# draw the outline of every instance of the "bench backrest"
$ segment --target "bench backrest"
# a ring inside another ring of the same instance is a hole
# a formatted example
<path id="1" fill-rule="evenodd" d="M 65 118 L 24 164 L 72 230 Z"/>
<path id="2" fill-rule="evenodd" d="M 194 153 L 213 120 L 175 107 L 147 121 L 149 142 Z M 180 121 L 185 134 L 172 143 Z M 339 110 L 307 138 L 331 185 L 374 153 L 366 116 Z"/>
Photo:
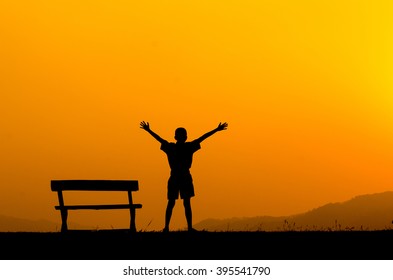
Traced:
<path id="1" fill-rule="evenodd" d="M 59 192 L 60 191 L 138 191 L 139 187 L 137 180 L 51 180 L 51 190 Z"/>

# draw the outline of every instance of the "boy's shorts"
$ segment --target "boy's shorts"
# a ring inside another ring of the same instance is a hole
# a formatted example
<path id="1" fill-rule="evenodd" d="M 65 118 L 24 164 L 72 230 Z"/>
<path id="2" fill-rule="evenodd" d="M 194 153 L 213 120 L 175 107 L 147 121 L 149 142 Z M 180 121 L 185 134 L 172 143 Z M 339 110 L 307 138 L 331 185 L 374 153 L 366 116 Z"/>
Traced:
<path id="1" fill-rule="evenodd" d="M 189 173 L 174 174 L 172 173 L 168 181 L 168 187 L 167 196 L 168 200 L 175 200 L 179 198 L 179 193 L 181 198 L 181 199 L 188 198 L 195 196 L 193 182 L 191 174 Z"/>

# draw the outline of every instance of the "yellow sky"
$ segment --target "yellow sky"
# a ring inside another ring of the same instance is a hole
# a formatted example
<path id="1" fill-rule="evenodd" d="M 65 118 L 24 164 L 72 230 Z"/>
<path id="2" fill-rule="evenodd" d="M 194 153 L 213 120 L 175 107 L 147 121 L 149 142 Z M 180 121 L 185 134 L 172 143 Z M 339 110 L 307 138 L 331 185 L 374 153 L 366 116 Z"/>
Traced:
<path id="1" fill-rule="evenodd" d="M 57 196 L 50 192 L 50 179 L 137 179 L 140 183 L 140 190 L 134 199 L 144 205 L 137 215 L 138 228 L 161 229 L 166 202 L 166 186 L 169 170 L 165 155 L 151 136 L 138 127 L 141 120 L 149 121 L 152 129 L 165 139 L 172 140 L 175 128 L 182 126 L 187 128 L 190 141 L 215 127 L 221 121 L 229 122 L 228 130 L 216 134 L 202 143 L 202 149 L 195 154 L 192 170 L 196 193 L 192 201 L 195 223 L 202 219 L 267 215 L 287 215 L 306 211 L 326 203 L 347 200 L 356 195 L 392 190 L 393 141 L 393 72 L 392 5 L 391 1 L 164 1 L 3 1 L 0 5 L 0 93 L 0 148 L 0 214 L 24 218 L 60 221 L 60 215 L 52 208 L 57 202 Z M 104 213 L 71 213 L 70 221 L 116 227 L 127 225 L 126 213 L 109 211 Z M 173 228 L 186 226 L 182 206 L 179 202 L 174 211 Z"/>

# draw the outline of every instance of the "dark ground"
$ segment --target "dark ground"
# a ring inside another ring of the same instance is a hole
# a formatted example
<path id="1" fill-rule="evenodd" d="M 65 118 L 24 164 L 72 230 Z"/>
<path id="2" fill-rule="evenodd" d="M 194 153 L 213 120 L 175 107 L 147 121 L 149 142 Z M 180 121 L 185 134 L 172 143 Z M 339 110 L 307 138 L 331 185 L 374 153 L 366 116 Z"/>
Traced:
<path id="1" fill-rule="evenodd" d="M 245 260 L 366 260 L 393 260 L 393 231 L 389 230 L 381 231 L 357 231 L 317 232 L 313 231 L 267 232 L 201 232 L 191 233 L 178 231 L 169 233 L 153 232 L 139 232 L 132 234 L 125 230 L 110 230 L 106 231 L 71 231 L 65 234 L 58 233 L 0 232 L 0 259 L 5 260 L 126 260 Z"/>

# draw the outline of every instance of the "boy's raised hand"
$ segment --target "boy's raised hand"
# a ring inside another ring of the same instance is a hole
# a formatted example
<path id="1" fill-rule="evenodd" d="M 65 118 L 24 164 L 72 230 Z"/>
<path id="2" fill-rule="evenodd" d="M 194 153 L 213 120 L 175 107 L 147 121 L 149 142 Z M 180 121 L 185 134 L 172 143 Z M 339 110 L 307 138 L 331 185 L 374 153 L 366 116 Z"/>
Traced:
<path id="1" fill-rule="evenodd" d="M 228 124 L 226 122 L 222 123 L 220 122 L 217 128 L 217 131 L 219 131 L 227 129 Z"/>
<path id="2" fill-rule="evenodd" d="M 148 131 L 150 129 L 149 124 L 149 122 L 142 121 L 140 124 L 140 128 L 141 128 Z"/>

